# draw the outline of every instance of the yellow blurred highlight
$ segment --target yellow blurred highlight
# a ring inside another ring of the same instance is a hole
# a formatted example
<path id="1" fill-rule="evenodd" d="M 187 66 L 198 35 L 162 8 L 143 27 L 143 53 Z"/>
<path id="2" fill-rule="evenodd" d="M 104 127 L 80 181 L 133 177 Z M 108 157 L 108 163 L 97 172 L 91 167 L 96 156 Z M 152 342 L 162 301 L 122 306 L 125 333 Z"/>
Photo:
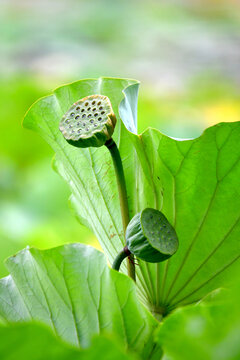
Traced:
<path id="1" fill-rule="evenodd" d="M 240 105 L 238 102 L 234 101 L 222 101 L 209 105 L 203 109 L 203 118 L 206 125 L 207 126 L 211 126 L 221 122 L 235 122 L 240 120 Z"/>
<path id="2" fill-rule="evenodd" d="M 103 251 L 100 244 L 96 238 L 97 237 L 91 236 L 93 237 L 86 239 L 89 241 L 87 241 L 89 245 L 90 245 L 102 252 L 103 252 Z"/>

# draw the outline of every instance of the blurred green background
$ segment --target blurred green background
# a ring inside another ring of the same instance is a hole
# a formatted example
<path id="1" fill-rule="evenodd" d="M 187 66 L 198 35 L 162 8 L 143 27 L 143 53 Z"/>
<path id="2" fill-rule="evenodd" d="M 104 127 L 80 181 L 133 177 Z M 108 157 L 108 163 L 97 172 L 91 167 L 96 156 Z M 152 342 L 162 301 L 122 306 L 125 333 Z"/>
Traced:
<path id="1" fill-rule="evenodd" d="M 137 78 L 142 82 L 139 103 L 139 133 L 149 126 L 157 128 L 168 135 L 180 138 L 198 137 L 206 127 L 222 121 L 238 121 L 240 117 L 240 71 L 240 1 L 222 0 L 163 1 L 157 0 L 40 0 L 0 0 L 0 157 L 0 277 L 8 273 L 3 264 L 4 259 L 27 245 L 46 248 L 74 241 L 90 243 L 98 247 L 96 239 L 88 230 L 78 224 L 68 208 L 69 191 L 66 185 L 51 169 L 52 151 L 44 141 L 35 134 L 22 128 L 21 123 L 24 114 L 30 105 L 41 96 L 48 94 L 53 88 L 65 83 L 88 77 L 108 76 Z"/>

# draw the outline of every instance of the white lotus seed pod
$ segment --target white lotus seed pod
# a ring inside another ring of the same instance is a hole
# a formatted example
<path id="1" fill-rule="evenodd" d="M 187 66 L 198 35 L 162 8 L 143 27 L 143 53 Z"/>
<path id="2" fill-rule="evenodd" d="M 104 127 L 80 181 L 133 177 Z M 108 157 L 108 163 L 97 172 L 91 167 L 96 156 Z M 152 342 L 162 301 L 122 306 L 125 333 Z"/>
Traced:
<path id="1" fill-rule="evenodd" d="M 59 128 L 66 140 L 72 145 L 79 147 L 99 147 L 105 144 L 112 136 L 116 122 L 116 118 L 112 108 L 110 100 L 107 96 L 99 95 L 91 95 L 79 100 L 70 107 L 63 117 L 60 123 Z"/>

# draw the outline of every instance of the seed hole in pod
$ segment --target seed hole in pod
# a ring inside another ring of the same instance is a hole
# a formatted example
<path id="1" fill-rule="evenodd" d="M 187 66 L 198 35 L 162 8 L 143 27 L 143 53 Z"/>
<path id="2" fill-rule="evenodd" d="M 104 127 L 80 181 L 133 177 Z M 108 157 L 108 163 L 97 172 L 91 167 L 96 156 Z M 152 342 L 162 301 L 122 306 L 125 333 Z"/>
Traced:
<path id="1" fill-rule="evenodd" d="M 101 121 L 103 119 L 100 117 L 99 116 L 98 121 Z"/>
<path id="2" fill-rule="evenodd" d="M 97 127 L 97 124 L 94 124 L 94 127 Z"/>
<path id="3" fill-rule="evenodd" d="M 80 123 L 80 122 L 78 122 L 77 124 L 79 127 Z"/>
<path id="4" fill-rule="evenodd" d="M 89 128 L 87 126 L 86 131 L 89 131 Z"/>
<path id="5" fill-rule="evenodd" d="M 89 111 L 91 110 L 91 107 L 90 107 L 86 110 Z"/>
<path id="6" fill-rule="evenodd" d="M 90 114 L 88 114 L 88 118 L 91 118 L 92 115 Z"/>
<path id="7" fill-rule="evenodd" d="M 81 111 L 82 112 L 86 111 L 85 110 L 84 107 Z"/>
<path id="8" fill-rule="evenodd" d="M 68 124 L 69 122 L 68 118 L 65 122 L 66 123 Z"/>
<path id="9" fill-rule="evenodd" d="M 99 110 L 102 110 L 104 108 L 101 106 L 100 105 Z"/>
<path id="10" fill-rule="evenodd" d="M 72 132 L 73 133 L 76 131 L 73 129 Z"/>
<path id="11" fill-rule="evenodd" d="M 79 128 L 77 132 L 80 134 L 81 132 L 81 130 Z"/>
<path id="12" fill-rule="evenodd" d="M 95 113 L 94 116 L 97 117 L 98 115 L 98 113 Z"/>
<path id="13" fill-rule="evenodd" d="M 98 106 L 101 105 L 101 101 L 100 100 L 97 104 Z"/>
<path id="14" fill-rule="evenodd" d="M 86 116 L 86 114 L 84 114 L 83 113 L 82 118 L 85 118 Z"/>
<path id="15" fill-rule="evenodd" d="M 87 102 L 85 102 L 85 106 L 88 106 L 89 103 Z"/>
<path id="16" fill-rule="evenodd" d="M 105 113 L 105 111 L 102 111 L 101 114 L 104 115 Z"/>
<path id="17" fill-rule="evenodd" d="M 92 119 L 91 118 L 90 123 L 93 123 L 95 121 Z"/>
<path id="18" fill-rule="evenodd" d="M 74 118 L 77 119 L 81 116 L 79 115 L 78 115 Z"/>
<path id="19" fill-rule="evenodd" d="M 81 125 L 85 127 L 86 124 L 84 123 Z"/>
<path id="20" fill-rule="evenodd" d="M 74 112 L 73 112 L 69 115 L 73 117 L 74 116 Z"/>
<path id="21" fill-rule="evenodd" d="M 80 110 L 80 106 L 78 106 L 77 105 L 76 110 Z"/>
<path id="22" fill-rule="evenodd" d="M 94 101 L 96 100 L 92 101 L 92 105 L 95 105 L 96 101 Z"/>
<path id="23" fill-rule="evenodd" d="M 70 123 L 69 128 L 72 128 L 72 125 Z"/>

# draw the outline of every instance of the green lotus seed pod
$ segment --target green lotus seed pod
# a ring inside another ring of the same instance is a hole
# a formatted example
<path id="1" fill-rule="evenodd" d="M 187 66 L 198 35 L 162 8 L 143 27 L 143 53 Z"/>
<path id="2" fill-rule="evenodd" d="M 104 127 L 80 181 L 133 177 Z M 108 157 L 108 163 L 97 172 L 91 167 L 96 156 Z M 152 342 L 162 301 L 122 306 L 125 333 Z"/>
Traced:
<path id="1" fill-rule="evenodd" d="M 115 128 L 116 120 L 109 98 L 107 96 L 97 95 L 91 95 L 79 100 L 70 107 L 63 117 L 60 123 L 59 128 L 66 140 L 72 145 L 79 147 L 99 147 L 105 144 L 111 137 Z"/>
<path id="2" fill-rule="evenodd" d="M 175 231 L 166 218 L 160 211 L 151 208 L 147 208 L 135 215 L 127 226 L 126 233 L 126 240 L 127 246 L 131 253 L 137 257 L 145 261 L 154 263 L 164 261 L 175 253 L 178 248 L 178 239 Z"/>

